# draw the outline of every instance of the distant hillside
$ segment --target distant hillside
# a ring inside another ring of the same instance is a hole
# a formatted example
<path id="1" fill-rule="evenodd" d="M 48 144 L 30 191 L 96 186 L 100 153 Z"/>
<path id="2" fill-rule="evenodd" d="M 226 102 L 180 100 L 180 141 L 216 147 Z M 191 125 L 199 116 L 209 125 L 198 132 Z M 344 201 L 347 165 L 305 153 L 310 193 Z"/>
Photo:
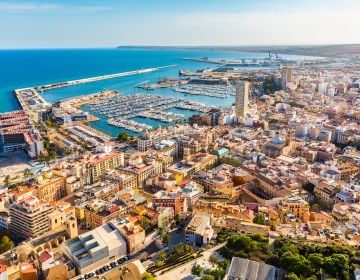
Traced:
<path id="1" fill-rule="evenodd" d="M 330 57 L 337 57 L 341 58 L 348 57 L 360 57 L 360 44 L 350 44 L 346 45 L 325 45 L 283 46 L 120 46 L 117 48 L 125 48 L 168 49 L 181 49 L 204 50 L 234 51 L 255 52 L 276 52 L 280 54 L 284 54 L 305 55 L 309 56 Z"/>

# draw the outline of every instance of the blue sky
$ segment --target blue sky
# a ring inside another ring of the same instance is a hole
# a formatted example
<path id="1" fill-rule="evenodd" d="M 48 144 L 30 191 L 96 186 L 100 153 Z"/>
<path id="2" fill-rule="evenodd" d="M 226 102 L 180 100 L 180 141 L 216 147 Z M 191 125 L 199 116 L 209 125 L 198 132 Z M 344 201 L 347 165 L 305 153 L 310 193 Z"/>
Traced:
<path id="1" fill-rule="evenodd" d="M 360 0 L 218 0 L 77 0 L 0 0 L 0 48 L 55 48 L 78 47 L 112 47 L 118 45 L 266 45 L 360 43 Z"/>

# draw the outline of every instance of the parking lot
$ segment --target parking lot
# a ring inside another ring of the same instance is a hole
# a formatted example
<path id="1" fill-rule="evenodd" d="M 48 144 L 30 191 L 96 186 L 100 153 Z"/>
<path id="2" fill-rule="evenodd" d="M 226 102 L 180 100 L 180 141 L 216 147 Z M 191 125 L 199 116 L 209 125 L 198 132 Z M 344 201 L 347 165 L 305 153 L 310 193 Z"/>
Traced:
<path id="1" fill-rule="evenodd" d="M 84 280 L 88 279 L 97 278 L 109 271 L 110 271 L 119 267 L 127 263 L 128 259 L 127 257 L 124 257 L 117 260 L 113 261 L 108 264 L 104 265 L 96 270 L 92 272 L 82 275 L 78 276 L 77 279 L 78 280 Z"/>

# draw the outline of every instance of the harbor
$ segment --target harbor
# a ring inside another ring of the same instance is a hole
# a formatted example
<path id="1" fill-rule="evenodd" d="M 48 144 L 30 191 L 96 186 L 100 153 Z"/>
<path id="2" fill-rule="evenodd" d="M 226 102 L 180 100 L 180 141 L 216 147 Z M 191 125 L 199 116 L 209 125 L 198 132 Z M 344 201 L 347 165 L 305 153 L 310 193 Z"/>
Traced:
<path id="1" fill-rule="evenodd" d="M 123 132 L 135 135 L 148 129 L 171 125 L 189 118 L 195 114 L 206 112 L 211 108 L 222 108 L 230 106 L 233 102 L 235 93 L 233 88 L 234 80 L 230 78 L 234 76 L 243 77 L 249 75 L 245 67 L 239 67 L 238 63 L 258 63 L 266 61 L 280 61 L 274 57 L 269 57 L 263 53 L 220 53 L 208 52 L 201 54 L 194 52 L 174 52 L 168 59 L 158 52 L 160 60 L 153 58 L 153 51 L 146 54 L 146 63 L 138 56 L 129 56 L 117 51 L 111 52 L 98 52 L 108 55 L 108 62 L 98 66 L 90 65 L 74 70 L 70 67 L 65 70 L 60 67 L 62 61 L 58 60 L 53 66 L 64 74 L 46 78 L 47 70 L 39 74 L 39 78 L 31 79 L 25 83 L 17 86 L 15 92 L 11 87 L 8 95 L 15 99 L 14 107 L 24 109 L 35 122 L 42 121 L 47 113 L 60 125 L 80 124 L 114 137 Z M 117 96 L 130 96 L 135 99 L 133 104 L 129 103 L 124 106 L 117 104 Z M 147 105 L 143 102 L 151 102 L 142 98 L 136 99 L 137 94 L 149 94 L 158 99 Z M 107 108 L 95 108 L 97 103 L 105 102 L 105 98 L 110 100 Z M 252 71 L 261 74 L 262 68 L 257 66 Z M 83 57 L 80 65 L 86 65 L 88 57 Z M 288 61 L 294 60 L 294 57 L 283 57 Z M 78 61 L 76 55 L 68 58 Z M 196 59 L 181 59 L 184 57 L 193 57 Z M 104 75 L 103 72 L 117 74 Z M 157 65 L 167 65 L 159 67 L 153 67 Z M 74 143 L 78 143 L 78 139 L 74 139 Z M 138 62 L 132 65 L 132 60 Z M 27 84 L 32 86 L 24 88 Z M 121 64 L 127 59 L 127 63 Z M 82 77 L 93 77 L 83 79 Z"/>
<path id="2" fill-rule="evenodd" d="M 93 77 L 75 80 L 31 87 L 19 89 L 14 90 L 15 95 L 20 106 L 30 116 L 37 122 L 41 119 L 41 114 L 51 108 L 51 104 L 46 101 L 42 96 L 43 91 L 53 90 L 59 88 L 73 86 L 88 83 L 97 82 L 103 80 L 148 73 L 155 72 L 159 70 L 175 66 L 175 64 L 169 65 L 124 72 L 112 74 Z M 84 95 L 72 98 L 68 100 L 62 100 L 65 102 L 71 103 L 71 106 L 81 106 L 88 103 L 93 99 L 96 99 L 100 96 L 94 95 Z M 105 93 L 109 95 L 109 92 Z M 114 92 L 110 93 L 114 95 Z"/>
<path id="3" fill-rule="evenodd" d="M 172 89 L 177 92 L 194 95 L 210 96 L 211 97 L 226 98 L 231 96 L 235 96 L 236 91 L 235 86 L 231 85 L 215 85 L 195 84 L 184 84 L 173 87 L 175 88 Z"/>
<path id="4" fill-rule="evenodd" d="M 131 95 L 118 95 L 110 99 L 104 100 L 99 100 L 88 105 L 90 111 L 96 114 L 106 116 L 107 120 L 107 124 L 135 132 L 140 133 L 153 128 L 152 126 L 135 121 L 134 119 L 139 117 L 141 118 L 152 119 L 167 123 L 173 123 L 182 119 L 184 119 L 184 115 L 165 111 L 174 108 L 187 110 L 191 110 L 197 112 L 207 112 L 213 108 L 200 103 L 188 101 L 181 99 L 168 97 L 156 96 L 148 94 L 133 94 Z"/>

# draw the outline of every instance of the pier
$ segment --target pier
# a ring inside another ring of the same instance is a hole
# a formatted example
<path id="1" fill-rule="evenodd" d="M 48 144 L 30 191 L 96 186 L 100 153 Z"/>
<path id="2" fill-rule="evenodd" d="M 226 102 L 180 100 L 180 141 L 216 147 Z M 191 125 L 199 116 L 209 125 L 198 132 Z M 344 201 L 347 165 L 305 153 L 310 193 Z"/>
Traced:
<path id="1" fill-rule="evenodd" d="M 127 76 L 149 73 L 157 71 L 163 69 L 176 66 L 177 65 L 168 65 L 166 66 L 162 66 L 150 68 L 131 71 L 112 74 L 93 77 L 63 82 L 55 83 L 54 84 L 42 85 L 34 87 L 35 90 L 49 90 L 68 86 L 72 86 L 81 84 L 94 82 L 109 79 L 117 78 Z"/>
<path id="2" fill-rule="evenodd" d="M 51 104 L 46 101 L 34 88 L 26 88 L 24 89 L 17 89 L 14 91 L 17 99 L 22 109 L 36 122 L 37 122 L 42 119 L 41 118 L 41 112 L 43 112 L 47 111 L 47 109 L 51 107 Z"/>

